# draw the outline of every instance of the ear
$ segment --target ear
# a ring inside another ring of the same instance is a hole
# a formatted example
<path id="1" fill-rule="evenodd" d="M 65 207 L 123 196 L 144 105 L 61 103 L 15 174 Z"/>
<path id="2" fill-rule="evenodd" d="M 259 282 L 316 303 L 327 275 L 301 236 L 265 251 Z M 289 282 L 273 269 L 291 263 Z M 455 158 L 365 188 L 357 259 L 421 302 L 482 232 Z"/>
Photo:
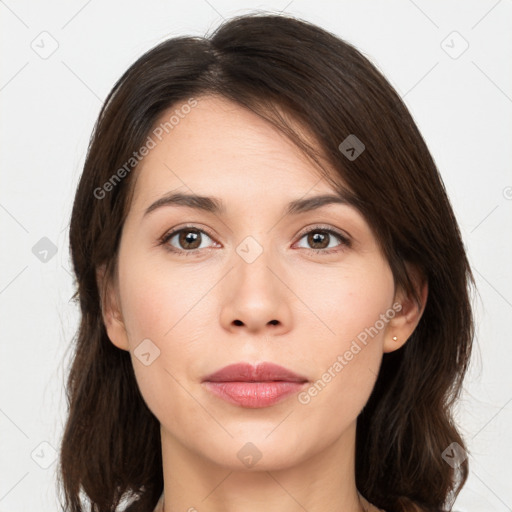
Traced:
<path id="1" fill-rule="evenodd" d="M 407 293 L 401 288 L 396 291 L 393 308 L 397 313 L 389 322 L 383 347 L 383 353 L 391 352 L 403 346 L 414 331 L 418 324 L 424 311 L 428 295 L 428 284 L 427 280 L 423 274 L 416 266 L 406 263 L 406 267 L 412 283 L 421 302 L 419 305 L 413 295 Z"/>
<path id="2" fill-rule="evenodd" d="M 101 300 L 102 318 L 110 341 L 117 347 L 123 350 L 129 351 L 128 338 L 120 307 L 120 303 L 115 283 L 110 282 L 106 275 L 106 266 L 104 264 L 96 269 L 96 277 Z"/>

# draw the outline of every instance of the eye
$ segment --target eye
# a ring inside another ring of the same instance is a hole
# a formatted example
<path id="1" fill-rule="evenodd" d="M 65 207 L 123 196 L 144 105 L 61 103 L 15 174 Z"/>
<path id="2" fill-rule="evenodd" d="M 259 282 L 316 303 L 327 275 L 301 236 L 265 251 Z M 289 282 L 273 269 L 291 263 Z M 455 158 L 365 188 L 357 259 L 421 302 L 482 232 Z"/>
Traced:
<path id="1" fill-rule="evenodd" d="M 213 241 L 213 238 L 204 230 L 194 226 L 186 226 L 167 233 L 159 240 L 159 244 L 165 246 L 165 249 L 181 256 L 188 256 L 196 254 L 202 249 L 209 249 L 214 246 L 207 244 L 208 240 Z M 321 226 L 316 226 L 301 235 L 300 240 L 304 239 L 311 247 L 302 247 L 313 252 L 326 254 L 339 252 L 351 246 L 350 239 L 334 229 Z"/>
<path id="2" fill-rule="evenodd" d="M 312 248 L 304 247 L 316 253 L 335 253 L 343 250 L 351 245 L 350 240 L 342 234 L 332 229 L 318 226 L 302 234 L 300 240 L 306 238 L 306 243 L 310 245 Z M 338 244 L 334 243 L 335 244 L 330 243 L 335 241 L 338 240 Z M 336 250 L 335 247 L 339 247 Z"/>
<path id="3" fill-rule="evenodd" d="M 202 243 L 212 239 L 205 231 L 196 227 L 191 226 L 189 227 L 184 227 L 165 234 L 160 240 L 160 244 L 165 246 L 166 249 L 172 252 L 187 256 L 194 253 L 199 250 L 211 247 Z"/>

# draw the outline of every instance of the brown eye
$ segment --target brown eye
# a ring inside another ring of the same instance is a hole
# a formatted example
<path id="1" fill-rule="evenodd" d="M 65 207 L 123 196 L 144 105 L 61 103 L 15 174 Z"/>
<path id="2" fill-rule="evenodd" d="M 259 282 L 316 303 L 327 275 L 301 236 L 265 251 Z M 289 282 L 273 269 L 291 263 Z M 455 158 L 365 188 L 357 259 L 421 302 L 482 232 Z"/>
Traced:
<path id="1" fill-rule="evenodd" d="M 341 234 L 331 229 L 326 229 L 317 227 L 303 234 L 299 240 L 306 239 L 307 248 L 303 246 L 303 248 L 311 250 L 318 253 L 332 253 L 341 251 L 343 248 L 350 247 L 350 240 Z"/>
<path id="2" fill-rule="evenodd" d="M 167 249 L 173 252 L 180 253 L 191 253 L 197 250 L 210 247 L 212 246 L 204 245 L 205 239 L 212 241 L 211 237 L 207 233 L 200 229 L 193 227 L 185 227 L 167 234 L 161 239 L 161 243 L 166 246 Z"/>

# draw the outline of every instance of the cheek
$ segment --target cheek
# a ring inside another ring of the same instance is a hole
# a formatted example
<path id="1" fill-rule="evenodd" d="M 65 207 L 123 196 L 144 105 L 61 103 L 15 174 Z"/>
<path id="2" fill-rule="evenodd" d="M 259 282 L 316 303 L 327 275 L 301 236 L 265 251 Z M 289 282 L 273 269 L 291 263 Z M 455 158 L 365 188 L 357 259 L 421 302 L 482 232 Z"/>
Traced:
<path id="1" fill-rule="evenodd" d="M 132 363 L 137 383 L 141 394 L 148 407 L 159 420 L 171 428 L 178 418 L 187 418 L 188 422 L 198 411 L 190 410 L 190 397 L 184 390 L 183 386 L 187 387 L 185 375 L 190 365 L 191 356 L 189 352 L 192 346 L 187 329 L 188 314 L 192 314 L 191 307 L 198 299 L 180 283 L 169 279 L 162 279 L 161 274 L 152 269 L 145 269 L 140 272 L 133 272 L 125 281 L 123 309 L 128 335 Z"/>
<path id="2" fill-rule="evenodd" d="M 170 408 L 175 412 L 182 412 L 185 416 L 175 415 L 169 416 L 166 421 L 172 423 L 176 417 L 190 417 L 191 411 L 184 406 L 190 403 L 190 397 L 179 384 L 185 385 L 194 374 L 201 340 L 208 339 L 207 334 L 212 325 L 213 310 L 207 296 L 200 300 L 214 284 L 214 279 L 210 272 L 210 277 L 198 273 L 170 270 L 170 266 L 155 262 L 148 264 L 147 259 L 134 257 L 120 262 L 119 272 L 124 323 L 126 327 L 134 371 L 140 391 L 151 411 L 160 419 Z"/>
<path id="3" fill-rule="evenodd" d="M 142 258 L 134 259 L 130 262 L 126 262 L 124 268 L 120 267 L 121 294 L 123 298 L 122 309 L 131 347 L 143 338 L 152 338 L 157 344 L 166 343 L 187 321 L 187 316 L 192 313 L 197 317 L 197 310 L 205 314 L 203 302 L 209 302 L 199 300 L 211 286 L 204 279 L 204 273 L 200 277 L 200 282 L 197 274 L 174 269 L 171 265 L 160 262 L 152 262 Z"/>
<path id="4" fill-rule="evenodd" d="M 377 261 L 363 268 L 353 268 L 348 272 L 339 272 L 336 283 L 332 279 L 320 279 L 302 280 L 300 295 L 314 314 L 310 316 L 308 332 L 315 332 L 311 325 L 316 324 L 318 333 L 314 347 L 309 347 L 311 367 L 315 369 L 315 382 L 298 399 L 311 412 L 316 409 L 317 414 L 312 414 L 309 421 L 314 421 L 322 416 L 321 412 L 333 407 L 339 411 L 343 411 L 347 418 L 355 418 L 367 401 L 375 383 L 382 357 L 382 344 L 389 321 L 394 315 L 394 311 L 390 311 L 394 294 L 394 284 L 391 271 L 385 262 Z M 311 286 L 315 280 L 315 287 Z"/>
<path id="5" fill-rule="evenodd" d="M 337 272 L 332 269 L 323 269 L 307 278 L 307 273 L 303 273 L 300 278 L 295 281 L 295 289 L 309 310 L 309 314 L 303 318 L 309 318 L 308 323 L 315 322 L 318 326 L 319 337 L 323 340 L 322 345 L 327 352 L 345 347 L 350 341 L 374 326 L 378 322 L 377 326 L 380 334 L 385 330 L 379 321 L 380 315 L 385 313 L 392 305 L 394 293 L 394 281 L 390 268 L 383 260 L 375 259 L 350 266 Z"/>

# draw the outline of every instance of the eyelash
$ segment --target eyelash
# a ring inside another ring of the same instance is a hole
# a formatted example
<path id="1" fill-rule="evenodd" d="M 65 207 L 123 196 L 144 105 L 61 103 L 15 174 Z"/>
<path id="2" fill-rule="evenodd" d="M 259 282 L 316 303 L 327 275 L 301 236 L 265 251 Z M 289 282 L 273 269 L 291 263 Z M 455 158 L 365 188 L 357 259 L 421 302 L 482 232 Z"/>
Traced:
<path id="1" fill-rule="evenodd" d="M 166 250 L 179 256 L 186 256 L 186 257 L 195 255 L 203 249 L 182 250 L 173 247 L 167 243 L 168 241 L 181 232 L 190 229 L 196 230 L 207 235 L 210 239 L 214 240 L 214 238 L 209 232 L 194 225 L 188 225 L 164 234 L 158 241 L 158 245 L 163 245 Z M 309 229 L 310 230 L 304 232 L 299 236 L 299 240 L 312 232 L 321 232 L 336 236 L 340 241 L 340 245 L 345 247 L 341 249 L 305 249 L 316 254 L 329 254 L 341 252 L 346 248 L 351 247 L 351 241 L 343 234 L 331 228 L 319 225 Z"/>

